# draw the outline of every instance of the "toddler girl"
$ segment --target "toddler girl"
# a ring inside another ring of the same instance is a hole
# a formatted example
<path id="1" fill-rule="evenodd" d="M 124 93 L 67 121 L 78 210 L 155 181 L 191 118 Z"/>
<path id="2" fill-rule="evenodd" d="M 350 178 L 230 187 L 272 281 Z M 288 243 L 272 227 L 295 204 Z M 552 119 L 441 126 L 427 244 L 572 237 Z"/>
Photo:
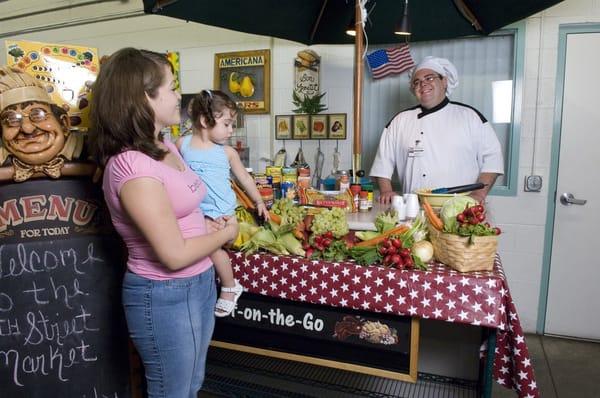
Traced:
<path id="1" fill-rule="evenodd" d="M 177 145 L 185 161 L 201 178 L 207 187 L 208 191 L 200 206 L 206 217 L 217 220 L 221 217 L 234 215 L 237 204 L 236 197 L 230 184 L 230 171 L 255 203 L 259 215 L 268 220 L 268 211 L 257 189 L 254 181 L 244 167 L 236 150 L 226 144 L 232 133 L 237 111 L 236 103 L 224 93 L 216 90 L 204 90 L 195 96 L 187 108 L 193 123 L 192 134 L 178 139 Z M 215 316 L 222 317 L 230 315 L 243 291 L 243 287 L 234 278 L 228 254 L 223 249 L 219 249 L 210 256 L 221 282 L 221 292 L 215 308 Z"/>

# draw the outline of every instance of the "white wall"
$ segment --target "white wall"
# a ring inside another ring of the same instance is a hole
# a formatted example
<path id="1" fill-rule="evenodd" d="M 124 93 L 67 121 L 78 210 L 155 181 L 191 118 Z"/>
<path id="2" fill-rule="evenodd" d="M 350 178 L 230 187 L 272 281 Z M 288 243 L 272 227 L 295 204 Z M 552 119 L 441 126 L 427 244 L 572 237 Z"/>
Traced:
<path id="1" fill-rule="evenodd" d="M 100 55 L 108 54 L 124 46 L 134 46 L 160 51 L 171 50 L 180 52 L 182 69 L 181 76 L 183 93 L 193 93 L 212 86 L 214 53 L 221 52 L 271 48 L 272 54 L 272 107 L 270 115 L 247 115 L 246 120 L 251 166 L 256 169 L 263 169 L 265 164 L 260 158 L 271 158 L 283 144 L 274 139 L 273 115 L 292 113 L 293 62 L 296 52 L 306 47 L 295 43 L 253 35 L 249 35 L 156 16 L 135 16 L 110 22 L 90 23 L 74 27 L 58 28 L 14 36 L 10 32 L 63 22 L 91 20 L 122 13 L 139 14 L 142 9 L 142 1 L 113 1 L 91 6 L 77 7 L 58 13 L 47 13 L 31 18 L 13 18 L 22 13 L 66 5 L 75 6 L 83 1 L 10 0 L 0 3 L 0 39 L 14 39 L 86 45 L 98 48 Z M 568 0 L 526 20 L 526 47 L 519 173 L 518 184 L 532 171 L 532 155 L 535 150 L 534 173 L 544 177 L 544 190 L 539 193 L 524 192 L 521 185 L 516 197 L 490 197 L 495 220 L 505 232 L 500 239 L 500 251 L 512 294 L 515 300 L 524 329 L 530 332 L 535 331 L 540 287 L 546 213 L 551 141 L 553 122 L 559 24 L 590 22 L 600 22 L 600 2 L 596 0 Z M 353 126 L 352 109 L 353 75 L 353 48 L 349 46 L 313 46 L 314 50 L 322 56 L 321 90 L 327 92 L 325 99 L 330 113 L 348 113 L 348 140 L 340 141 L 339 149 L 342 154 L 341 168 L 351 168 Z M 324 176 L 331 172 L 334 143 L 322 141 L 322 149 L 325 154 Z M 314 166 L 315 142 L 303 142 L 303 150 L 307 161 Z M 291 141 L 286 143 L 289 164 L 300 145 Z M 7 62 L 3 51 L 0 55 L 0 64 Z M 535 149 L 533 143 L 534 130 L 536 134 Z"/>

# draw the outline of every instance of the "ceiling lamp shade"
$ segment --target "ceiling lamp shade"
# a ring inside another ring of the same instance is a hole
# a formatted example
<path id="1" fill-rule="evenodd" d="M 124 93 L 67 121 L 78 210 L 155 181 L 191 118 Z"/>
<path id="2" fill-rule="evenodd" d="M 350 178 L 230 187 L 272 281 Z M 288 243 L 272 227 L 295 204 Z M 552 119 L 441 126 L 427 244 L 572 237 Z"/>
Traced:
<path id="1" fill-rule="evenodd" d="M 356 36 L 356 25 L 355 18 L 353 17 L 346 29 L 346 34 L 350 36 Z"/>
<path id="2" fill-rule="evenodd" d="M 408 0 L 405 0 L 405 5 L 403 14 L 399 24 L 395 27 L 394 32 L 394 34 L 404 36 L 410 36 L 411 34 L 410 23 L 408 13 Z"/>

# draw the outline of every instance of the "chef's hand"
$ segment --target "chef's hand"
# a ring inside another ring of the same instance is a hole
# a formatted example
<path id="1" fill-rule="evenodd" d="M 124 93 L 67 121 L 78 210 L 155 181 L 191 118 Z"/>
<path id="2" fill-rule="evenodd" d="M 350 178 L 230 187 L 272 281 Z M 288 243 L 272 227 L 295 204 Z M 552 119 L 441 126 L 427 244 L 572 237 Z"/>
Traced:
<path id="1" fill-rule="evenodd" d="M 395 191 L 387 191 L 385 192 L 380 192 L 379 197 L 379 203 L 382 204 L 391 204 L 393 196 L 398 195 Z"/>

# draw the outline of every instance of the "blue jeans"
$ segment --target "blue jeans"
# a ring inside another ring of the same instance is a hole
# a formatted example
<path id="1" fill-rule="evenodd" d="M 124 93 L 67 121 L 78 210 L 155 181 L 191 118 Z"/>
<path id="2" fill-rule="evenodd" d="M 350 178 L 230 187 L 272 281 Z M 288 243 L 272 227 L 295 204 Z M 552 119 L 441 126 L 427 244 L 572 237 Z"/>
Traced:
<path id="1" fill-rule="evenodd" d="M 124 308 L 130 336 L 143 362 L 149 398 L 196 398 L 204 380 L 206 355 L 215 324 L 214 312 L 216 293 L 214 267 L 201 274 L 187 278 L 158 281 L 147 279 L 130 272 L 125 273 L 122 292 Z"/>

